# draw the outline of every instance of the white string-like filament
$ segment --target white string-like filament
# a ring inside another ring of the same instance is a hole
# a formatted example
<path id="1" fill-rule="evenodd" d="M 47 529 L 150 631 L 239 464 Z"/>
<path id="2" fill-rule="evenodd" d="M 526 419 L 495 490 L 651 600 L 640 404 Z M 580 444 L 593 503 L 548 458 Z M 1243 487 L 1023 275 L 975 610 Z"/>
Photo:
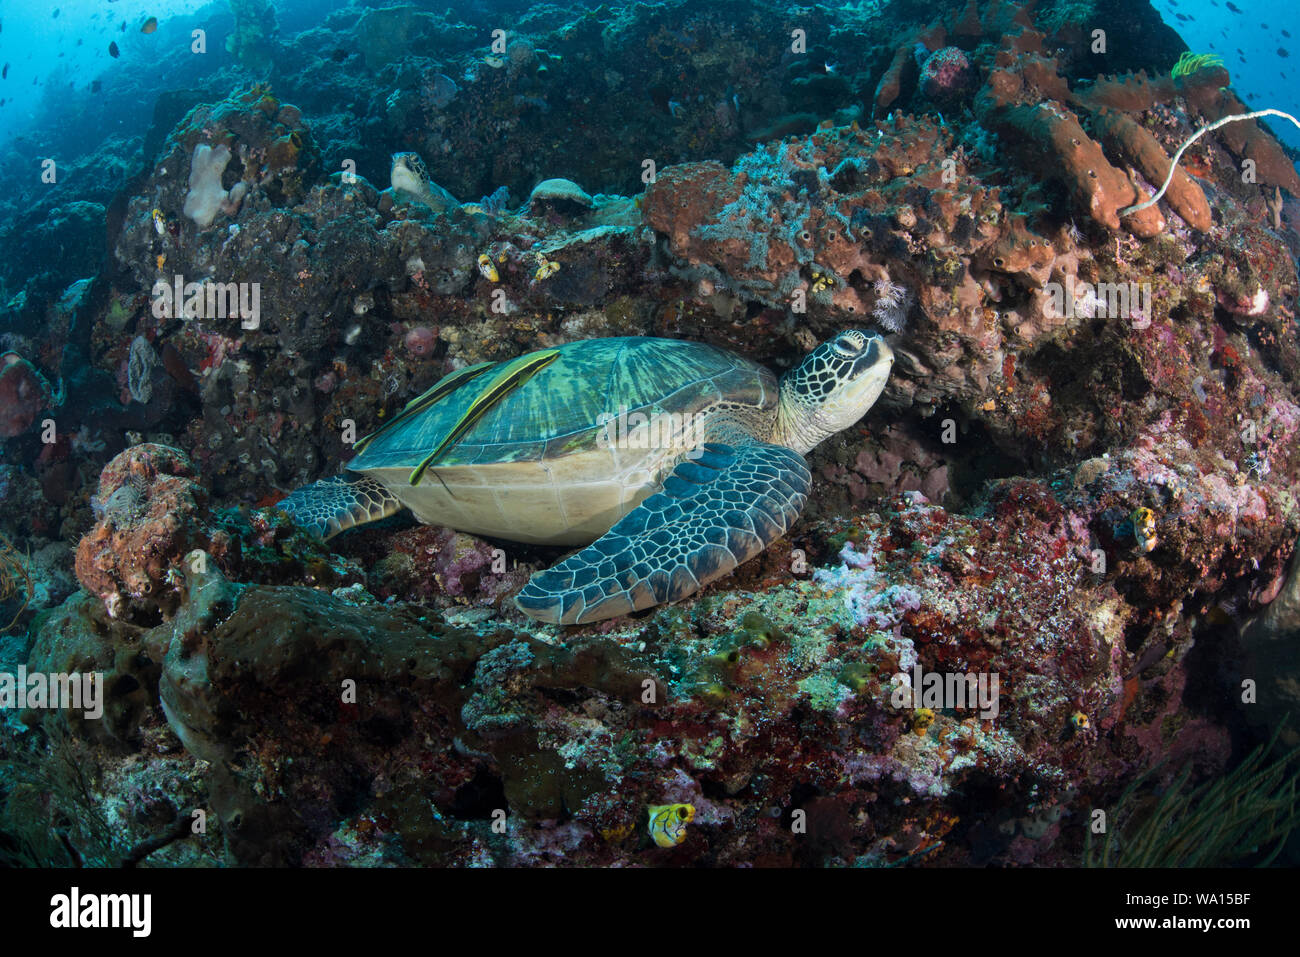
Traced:
<path id="1" fill-rule="evenodd" d="M 1152 198 L 1142 203 L 1120 209 L 1118 215 L 1127 216 L 1151 207 L 1160 200 L 1171 183 L 1182 155 L 1200 136 L 1235 121 L 1254 119 L 1266 116 L 1278 116 L 1288 120 L 1300 129 L 1300 121 L 1295 116 L 1280 110 L 1270 108 L 1243 114 L 1226 116 L 1197 130 L 1178 150 L 1172 160 L 1168 175 L 1164 183 Z"/>

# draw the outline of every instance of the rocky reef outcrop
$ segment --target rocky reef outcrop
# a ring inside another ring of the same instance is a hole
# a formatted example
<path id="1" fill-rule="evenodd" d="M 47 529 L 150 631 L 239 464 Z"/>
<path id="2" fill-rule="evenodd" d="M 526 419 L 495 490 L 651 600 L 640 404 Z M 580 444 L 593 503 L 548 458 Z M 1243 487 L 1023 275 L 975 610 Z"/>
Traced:
<path id="1" fill-rule="evenodd" d="M 962 0 L 906 17 L 904 31 L 850 10 L 833 33 L 826 10 L 780 10 L 761 28 L 747 7 L 669 4 L 524 17 L 501 52 L 476 48 L 474 16 L 396 6 L 285 38 L 259 3 L 244 3 L 232 53 L 257 80 L 172 100 L 150 155 L 106 208 L 108 267 L 49 304 L 33 281 L 1 316 L 16 356 L 0 369 L 1 531 L 64 571 L 18 618 L 28 635 L 0 650 L 33 671 L 99 671 L 109 692 L 103 721 L 30 709 L 4 747 L 30 777 L 5 791 L 1 828 L 59 863 L 151 861 L 196 864 L 1062 865 L 1083 861 L 1091 812 L 1114 807 L 1134 778 L 1153 788 L 1219 774 L 1275 728 L 1294 701 L 1296 543 L 1300 536 L 1300 349 L 1295 318 L 1300 230 L 1294 162 L 1259 122 L 1230 122 L 1187 149 L 1161 202 L 1134 212 L 1168 177 L 1171 158 L 1200 126 L 1243 111 L 1222 65 L 1186 53 L 1145 3 L 1124 14 L 1129 41 L 1107 54 L 1079 24 L 1114 7 Z M 816 483 L 804 516 L 784 540 L 686 603 L 570 630 L 538 625 L 513 608 L 513 593 L 560 554 L 392 519 L 319 544 L 274 507 L 287 490 L 344 468 L 356 442 L 451 370 L 589 336 L 668 335 L 716 343 L 783 370 L 845 326 L 884 334 L 898 359 L 879 406 L 808 456 Z M 77 804 L 88 826 L 67 828 L 79 789 L 40 777 L 53 754 L 130 799 Z M 653 809 L 690 804 L 676 842 L 647 827 Z M 286 46 L 315 58 L 299 77 L 282 76 L 269 52 Z M 67 839 L 45 845 L 19 821 L 46 821 Z M 198 809 L 209 817 L 206 833 L 175 830 Z M 37 415 L 55 420 L 53 443 L 36 435 Z"/>

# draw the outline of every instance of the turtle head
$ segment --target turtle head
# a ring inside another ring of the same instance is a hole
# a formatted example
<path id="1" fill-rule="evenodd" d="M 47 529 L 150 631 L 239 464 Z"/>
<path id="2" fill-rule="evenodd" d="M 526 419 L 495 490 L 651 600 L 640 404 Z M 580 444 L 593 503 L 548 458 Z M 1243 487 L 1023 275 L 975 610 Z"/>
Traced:
<path id="1" fill-rule="evenodd" d="M 396 190 L 411 193 L 426 190 L 428 175 L 424 164 L 417 153 L 411 152 L 393 153 L 390 175 L 391 186 Z"/>
<path id="2" fill-rule="evenodd" d="M 894 360 L 893 352 L 882 337 L 857 330 L 846 330 L 814 349 L 801 364 L 784 375 L 781 381 L 779 414 L 774 441 L 805 454 L 826 438 L 855 424 L 876 401 L 884 387 Z"/>

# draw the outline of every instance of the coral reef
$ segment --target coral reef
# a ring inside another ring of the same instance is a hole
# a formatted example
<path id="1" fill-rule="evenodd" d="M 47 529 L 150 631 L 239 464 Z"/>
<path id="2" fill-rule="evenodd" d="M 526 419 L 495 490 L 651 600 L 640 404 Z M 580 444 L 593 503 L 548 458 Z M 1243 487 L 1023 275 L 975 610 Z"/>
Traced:
<path id="1" fill-rule="evenodd" d="M 0 437 L 13 438 L 22 434 L 30 428 L 40 413 L 48 408 L 54 400 L 54 393 L 45 377 L 29 362 L 11 350 L 0 356 Z"/>
<path id="2" fill-rule="evenodd" d="M 105 601 L 111 615 L 117 616 L 129 600 L 166 603 L 164 594 L 186 554 L 197 548 L 210 549 L 220 556 L 227 547 L 228 538 L 208 525 L 207 491 L 196 482 L 196 467 L 182 451 L 145 443 L 122 452 L 105 467 L 96 497 L 97 525 L 82 541 L 77 550 L 76 574 L 82 585 Z"/>
<path id="3" fill-rule="evenodd" d="M 486 47 L 497 14 L 475 5 L 346 8 L 295 34 L 265 0 L 238 0 L 224 64 L 213 72 L 162 52 L 173 91 L 124 80 L 77 134 L 42 141 L 60 176 L 33 191 L 27 152 L 0 145 L 13 194 L 0 199 L 7 256 L 0 269 L 0 661 L 5 671 L 102 673 L 104 718 L 33 707 L 0 723 L 0 856 L 13 863 L 207 865 L 1045 866 L 1288 860 L 1281 841 L 1294 824 L 1293 756 L 1256 748 L 1271 738 L 1293 747 L 1300 595 L 1300 347 L 1296 324 L 1300 178 L 1289 154 L 1238 98 L 1221 61 L 1188 53 L 1147 2 L 1128 5 L 1124 42 L 1098 53 L 1085 25 L 1100 6 L 986 0 L 798 9 L 747 3 L 521 7 L 500 46 Z M 511 601 L 532 573 L 564 555 L 393 517 L 320 544 L 274 507 L 291 489 L 344 469 L 357 443 L 451 371 L 593 336 L 662 335 L 714 343 L 780 369 L 848 326 L 885 334 L 897 361 L 878 407 L 811 453 L 812 497 L 788 537 L 685 603 L 565 630 L 525 619 Z M 1241 835 L 1260 850 L 1240 857 L 1206 830 L 1232 798 L 1258 811 Z M 158 103 L 144 127 L 104 133 L 117 96 Z M 1118 823 L 1112 836 L 1088 842 L 1088 820 L 1100 807 Z M 1183 842 L 1157 856 L 1150 835 L 1177 830 Z M 205 835 L 181 827 L 197 808 L 211 815 Z"/>

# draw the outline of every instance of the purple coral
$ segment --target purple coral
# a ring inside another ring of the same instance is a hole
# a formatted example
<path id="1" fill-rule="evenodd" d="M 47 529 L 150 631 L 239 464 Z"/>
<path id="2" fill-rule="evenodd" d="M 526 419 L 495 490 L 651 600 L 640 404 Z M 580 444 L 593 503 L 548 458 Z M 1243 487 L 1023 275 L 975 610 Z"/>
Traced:
<path id="1" fill-rule="evenodd" d="M 936 51 L 928 56 L 920 68 L 920 87 L 924 94 L 935 102 L 953 101 L 962 97 L 974 83 L 975 73 L 970 61 L 960 49 L 950 46 Z"/>

